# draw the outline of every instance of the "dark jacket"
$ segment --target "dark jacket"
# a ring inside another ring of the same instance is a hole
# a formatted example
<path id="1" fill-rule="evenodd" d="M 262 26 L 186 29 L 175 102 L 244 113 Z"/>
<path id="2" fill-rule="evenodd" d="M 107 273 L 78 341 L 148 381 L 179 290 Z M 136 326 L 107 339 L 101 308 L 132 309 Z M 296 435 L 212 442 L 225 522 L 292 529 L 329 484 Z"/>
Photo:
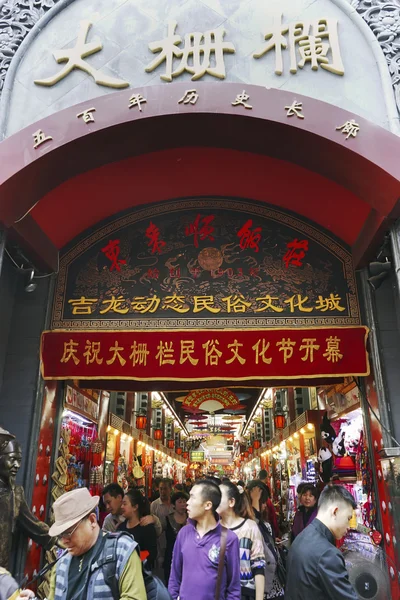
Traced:
<path id="1" fill-rule="evenodd" d="M 316 519 L 295 538 L 289 552 L 287 564 L 287 583 L 285 595 L 285 600 L 357 600 L 358 597 L 350 583 L 343 556 L 340 551 L 336 548 L 334 536 L 320 520 Z"/>
<path id="2" fill-rule="evenodd" d="M 317 504 L 312 508 L 306 510 L 304 506 L 300 506 L 295 515 L 295 516 L 292 528 L 292 541 L 314 520 L 317 514 L 318 510 Z"/>

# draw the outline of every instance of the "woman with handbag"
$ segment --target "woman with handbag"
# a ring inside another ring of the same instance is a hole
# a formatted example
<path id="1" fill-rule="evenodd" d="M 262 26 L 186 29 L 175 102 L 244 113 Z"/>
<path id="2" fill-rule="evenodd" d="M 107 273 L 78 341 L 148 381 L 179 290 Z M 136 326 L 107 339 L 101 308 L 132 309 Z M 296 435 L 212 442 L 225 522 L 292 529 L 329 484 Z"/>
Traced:
<path id="1" fill-rule="evenodd" d="M 266 582 L 264 600 L 283 600 L 284 596 L 284 590 L 286 573 L 273 537 L 272 529 L 269 523 L 265 523 L 262 519 L 262 506 L 267 503 L 268 495 L 268 491 L 264 483 L 259 480 L 253 480 L 248 484 L 247 489 L 251 503 L 264 543 L 265 554 L 269 554 L 270 560 L 270 567 L 273 572 L 271 578 L 266 578 Z"/>
<path id="2" fill-rule="evenodd" d="M 236 485 L 229 481 L 224 481 L 220 486 L 222 497 L 218 510 L 221 520 L 221 524 L 235 533 L 239 540 L 241 599 L 264 600 L 265 572 L 266 563 L 262 538 L 247 497 L 244 491 L 241 493 Z"/>

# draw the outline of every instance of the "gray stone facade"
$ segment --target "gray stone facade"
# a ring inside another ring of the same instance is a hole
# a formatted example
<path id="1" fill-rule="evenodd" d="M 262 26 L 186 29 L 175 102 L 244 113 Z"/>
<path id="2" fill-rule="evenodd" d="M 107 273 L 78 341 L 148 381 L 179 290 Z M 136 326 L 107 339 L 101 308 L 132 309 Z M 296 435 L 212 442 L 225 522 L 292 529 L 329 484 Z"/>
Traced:
<path id="1" fill-rule="evenodd" d="M 299 0 L 283 3 L 279 0 L 271 0 L 267 3 L 260 0 L 132 0 L 8 0 L 2 5 L 3 21 L 0 25 L 0 84 L 3 88 L 1 110 L 3 135 L 8 136 L 40 119 L 72 105 L 106 94 L 115 93 L 114 89 L 96 84 L 90 75 L 76 69 L 53 87 L 36 86 L 34 80 L 50 77 L 62 69 L 65 63 L 58 65 L 52 54 L 53 50 L 68 49 L 75 45 L 80 21 L 89 20 L 92 24 L 86 42 L 100 41 L 104 48 L 86 59 L 88 63 L 105 75 L 120 78 L 133 88 L 156 84 L 170 85 L 160 79 L 165 69 L 164 63 L 150 73 L 145 70 L 155 57 L 148 48 L 149 43 L 166 37 L 168 20 L 177 21 L 176 33 L 184 38 L 185 34 L 223 28 L 226 32 L 224 41 L 234 44 L 236 52 L 224 55 L 227 81 L 279 88 L 314 97 L 349 110 L 349 116 L 360 115 L 396 132 L 398 117 L 387 61 L 390 54 L 396 65 L 395 50 L 387 50 L 395 44 L 397 33 L 382 46 L 382 39 L 389 25 L 386 6 L 381 2 L 353 1 L 353 6 L 345 0 Z M 282 50 L 284 66 L 282 75 L 276 75 L 274 49 L 257 60 L 252 55 L 265 44 L 264 36 L 281 12 L 283 26 L 295 22 L 304 22 L 322 18 L 337 19 L 339 43 L 345 74 L 340 76 L 319 68 L 313 71 L 308 63 L 295 74 L 289 72 L 289 39 L 287 50 Z M 192 82 L 190 74 L 185 72 L 173 81 L 187 81 L 190 87 L 215 78 L 206 73 L 198 82 Z M 391 11 L 392 29 L 398 26 Z M 374 11 L 366 10 L 366 5 L 376 5 Z M 397 91 L 397 74 L 392 81 Z M 393 75 L 394 67 L 392 63 L 390 69 Z M 23 44 L 16 50 L 25 36 Z"/>

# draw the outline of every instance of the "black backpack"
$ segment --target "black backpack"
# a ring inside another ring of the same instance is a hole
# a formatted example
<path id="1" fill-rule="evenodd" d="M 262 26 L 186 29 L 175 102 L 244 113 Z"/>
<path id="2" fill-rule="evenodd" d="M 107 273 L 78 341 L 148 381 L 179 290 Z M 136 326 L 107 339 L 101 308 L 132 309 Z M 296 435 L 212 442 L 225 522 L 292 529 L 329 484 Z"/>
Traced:
<path id="1" fill-rule="evenodd" d="M 133 537 L 127 532 L 108 533 L 106 534 L 104 544 L 100 555 L 91 568 L 91 572 L 101 568 L 103 572 L 105 583 L 110 587 L 114 600 L 119 600 L 120 596 L 118 581 L 115 576 L 117 561 L 117 551 L 116 551 L 118 539 L 123 535 L 127 535 L 131 538 Z M 147 600 L 173 600 L 167 588 L 158 577 L 154 576 L 146 566 L 146 560 L 142 565 L 142 572 L 147 596 Z M 139 546 L 137 550 L 139 554 Z"/>

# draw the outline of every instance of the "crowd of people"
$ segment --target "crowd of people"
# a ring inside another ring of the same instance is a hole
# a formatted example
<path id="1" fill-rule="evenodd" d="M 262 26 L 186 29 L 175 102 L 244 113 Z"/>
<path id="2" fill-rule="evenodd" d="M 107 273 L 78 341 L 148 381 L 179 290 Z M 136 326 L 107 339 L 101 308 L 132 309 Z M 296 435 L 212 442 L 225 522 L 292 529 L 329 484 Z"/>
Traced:
<path id="1" fill-rule="evenodd" d="M 308 483 L 301 484 L 297 490 L 299 505 L 291 532 L 291 545 L 288 554 L 284 552 L 274 508 L 266 482 L 259 479 L 247 483 L 206 477 L 193 483 L 189 481 L 177 488 L 167 479 L 156 482 L 151 504 L 139 489 L 132 488 L 125 492 L 118 484 L 112 483 L 103 490 L 102 501 L 108 513 L 100 528 L 98 505 L 100 498 L 91 496 L 85 487 L 66 493 L 53 504 L 55 521 L 49 533 L 58 537 L 65 550 L 52 570 L 49 600 L 153 600 L 146 586 L 146 573 L 149 569 L 165 583 L 164 596 L 153 596 L 178 600 L 327 600 L 357 600 L 346 570 L 344 559 L 335 542 L 345 536 L 356 503 L 349 492 L 341 485 L 327 485 L 318 499 L 317 490 Z"/>

